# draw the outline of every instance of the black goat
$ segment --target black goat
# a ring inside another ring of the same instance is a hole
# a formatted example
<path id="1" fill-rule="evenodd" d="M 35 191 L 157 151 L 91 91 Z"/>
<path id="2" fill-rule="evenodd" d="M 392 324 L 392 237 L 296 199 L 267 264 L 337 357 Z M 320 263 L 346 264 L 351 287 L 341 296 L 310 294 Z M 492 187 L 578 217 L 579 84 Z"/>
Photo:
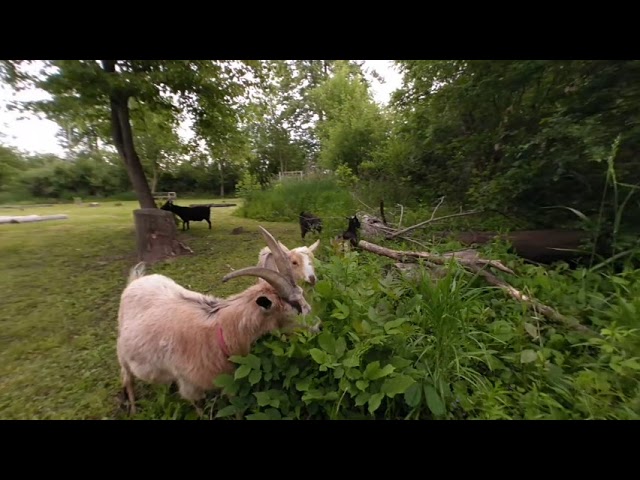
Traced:
<path id="1" fill-rule="evenodd" d="M 190 229 L 189 222 L 192 221 L 206 221 L 209 225 L 209 229 L 212 229 L 210 218 L 210 214 L 211 208 L 202 206 L 194 207 L 182 207 L 173 204 L 171 200 L 169 200 L 160 208 L 166 211 L 170 211 L 179 217 L 183 223 L 183 230 Z"/>
<path id="2" fill-rule="evenodd" d="M 352 245 L 356 247 L 358 240 L 357 228 L 358 229 L 362 226 L 359 220 L 356 215 L 350 217 L 346 217 L 349 222 L 347 230 L 342 234 L 342 240 L 349 240 Z"/>
<path id="3" fill-rule="evenodd" d="M 301 235 L 304 240 L 306 234 L 310 231 L 322 232 L 322 220 L 310 213 L 302 211 L 299 216 L 299 220 L 301 229 Z"/>

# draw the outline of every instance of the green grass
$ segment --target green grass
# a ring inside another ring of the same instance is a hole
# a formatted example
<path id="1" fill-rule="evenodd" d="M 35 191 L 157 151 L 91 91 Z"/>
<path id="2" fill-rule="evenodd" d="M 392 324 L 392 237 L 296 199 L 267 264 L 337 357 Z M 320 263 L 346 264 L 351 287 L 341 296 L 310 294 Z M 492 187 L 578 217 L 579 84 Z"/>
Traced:
<path id="1" fill-rule="evenodd" d="M 135 241 L 132 211 L 139 206 L 136 202 L 123 202 L 122 207 L 113 202 L 105 202 L 94 208 L 70 204 L 51 207 L 0 210 L 0 215 L 67 214 L 70 219 L 24 224 L 0 224 L 0 290 L 3 294 L 0 312 L 0 419 L 90 419 L 113 418 L 119 415 L 117 400 L 119 373 L 115 352 L 117 308 L 128 270 L 135 262 Z M 197 253 L 154 266 L 151 270 L 168 275 L 187 287 L 224 296 L 238 291 L 252 282 L 249 278 L 223 284 L 220 278 L 231 270 L 254 264 L 264 243 L 257 229 L 258 223 L 231 215 L 236 207 L 212 209 L 212 230 L 203 222 L 193 222 L 189 232 L 179 232 L 180 238 Z M 287 245 L 299 246 L 299 230 L 296 224 L 259 222 Z M 231 229 L 242 225 L 248 233 L 231 236 Z M 195 202 L 220 202 L 220 199 L 199 199 Z"/>

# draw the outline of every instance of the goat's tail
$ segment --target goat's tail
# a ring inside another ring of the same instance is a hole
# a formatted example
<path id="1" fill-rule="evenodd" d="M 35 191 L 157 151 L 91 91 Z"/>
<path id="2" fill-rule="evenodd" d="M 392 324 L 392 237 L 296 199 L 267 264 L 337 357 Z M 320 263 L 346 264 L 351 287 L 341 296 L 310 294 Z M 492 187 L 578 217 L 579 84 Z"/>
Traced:
<path id="1" fill-rule="evenodd" d="M 140 262 L 134 266 L 130 271 L 129 277 L 128 278 L 127 285 L 134 281 L 135 280 L 143 276 L 144 276 L 146 270 L 146 266 L 145 262 Z"/>

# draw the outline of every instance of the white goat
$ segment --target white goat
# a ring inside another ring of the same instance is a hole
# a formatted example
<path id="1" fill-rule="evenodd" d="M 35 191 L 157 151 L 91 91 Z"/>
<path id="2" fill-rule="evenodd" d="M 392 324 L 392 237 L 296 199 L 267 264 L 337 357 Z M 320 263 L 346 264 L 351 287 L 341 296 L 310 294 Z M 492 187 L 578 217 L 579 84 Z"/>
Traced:
<path id="1" fill-rule="evenodd" d="M 278 241 L 278 243 L 283 252 L 287 255 L 291 263 L 294 276 L 296 282 L 305 281 L 311 285 L 315 285 L 317 278 L 315 274 L 314 263 L 314 253 L 319 245 L 320 240 L 318 240 L 309 247 L 305 246 L 299 247 L 290 250 L 285 245 Z M 277 270 L 272 252 L 269 247 L 265 247 L 260 251 L 257 266 Z"/>
<path id="2" fill-rule="evenodd" d="M 254 341 L 271 330 L 292 328 L 295 323 L 295 314 L 308 314 L 311 310 L 302 290 L 295 282 L 289 260 L 269 232 L 259 227 L 272 252 L 278 271 L 259 267 L 248 267 L 233 272 L 223 277 L 223 282 L 238 276 L 256 276 L 265 280 L 250 287 L 242 292 L 224 299 L 187 290 L 166 276 L 156 274 L 144 276 L 144 263 L 140 263 L 131 270 L 127 286 L 122 293 L 118 316 L 119 330 L 117 342 L 117 354 L 120 365 L 124 392 L 129 402 L 130 413 L 135 413 L 134 377 L 150 383 L 177 383 L 180 395 L 193 403 L 204 398 L 205 392 L 214 388 L 213 381 L 220 373 L 232 373 L 236 365 L 228 360 L 231 355 L 247 355 Z"/>

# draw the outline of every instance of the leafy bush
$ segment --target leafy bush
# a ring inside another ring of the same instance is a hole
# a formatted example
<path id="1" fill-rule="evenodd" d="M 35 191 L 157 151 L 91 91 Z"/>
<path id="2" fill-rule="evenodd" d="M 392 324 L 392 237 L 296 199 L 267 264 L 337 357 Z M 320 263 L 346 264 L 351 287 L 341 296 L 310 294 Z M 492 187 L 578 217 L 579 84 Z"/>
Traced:
<path id="1" fill-rule="evenodd" d="M 567 272 L 559 270 L 546 275 L 539 267 L 522 266 L 521 289 L 527 282 L 543 301 L 558 300 L 558 308 L 569 315 L 584 312 L 582 320 L 600 330 L 603 338 L 588 339 L 537 317 L 523 307 L 452 264 L 438 281 L 423 273 L 412 279 L 399 273 L 385 261 L 353 251 L 342 257 L 333 256 L 317 268 L 321 279 L 311 294 L 315 315 L 323 320 L 323 330 L 318 336 L 303 332 L 287 337 L 272 335 L 259 340 L 249 356 L 231 358 L 239 366 L 233 375 L 223 375 L 216 380 L 226 395 L 216 398 L 215 409 L 217 418 L 278 419 L 640 419 L 640 318 L 640 276 L 637 271 L 609 277 L 583 271 Z"/>

